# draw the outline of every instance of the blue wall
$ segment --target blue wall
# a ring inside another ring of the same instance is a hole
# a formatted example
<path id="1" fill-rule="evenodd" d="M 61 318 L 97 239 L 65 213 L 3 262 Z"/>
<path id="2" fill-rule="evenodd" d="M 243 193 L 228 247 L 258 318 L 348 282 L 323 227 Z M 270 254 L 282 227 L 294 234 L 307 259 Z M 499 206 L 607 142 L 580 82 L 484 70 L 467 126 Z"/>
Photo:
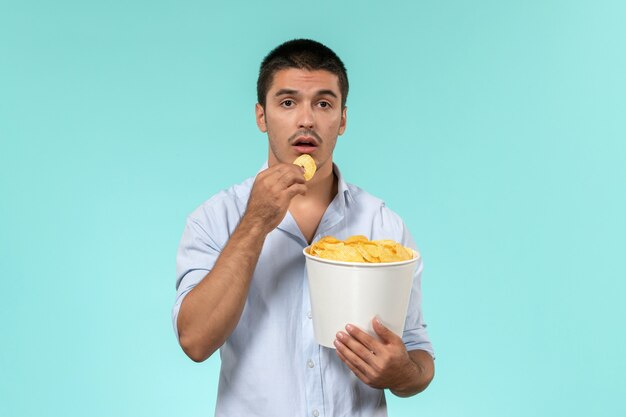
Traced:
<path id="1" fill-rule="evenodd" d="M 257 130 L 253 115 L 257 69 L 264 55 L 283 40 L 308 36 L 330 45 L 347 64 L 351 83 L 346 134 L 339 141 L 335 158 L 348 180 L 385 199 L 407 222 L 424 256 L 424 313 L 437 354 L 435 380 L 426 392 L 406 400 L 388 396 L 391 416 L 626 416 L 624 303 L 626 275 L 623 263 L 626 203 L 626 3 L 619 1 L 522 1 L 360 2 L 148 2 L 59 2 L 22 1 L 0 3 L 0 259 L 1 293 L 0 415 L 7 416 L 132 416 L 213 415 L 219 367 L 217 355 L 201 365 L 189 361 L 176 344 L 169 317 L 174 297 L 175 254 L 186 215 L 215 192 L 256 173 L 267 156 L 266 137 Z"/>

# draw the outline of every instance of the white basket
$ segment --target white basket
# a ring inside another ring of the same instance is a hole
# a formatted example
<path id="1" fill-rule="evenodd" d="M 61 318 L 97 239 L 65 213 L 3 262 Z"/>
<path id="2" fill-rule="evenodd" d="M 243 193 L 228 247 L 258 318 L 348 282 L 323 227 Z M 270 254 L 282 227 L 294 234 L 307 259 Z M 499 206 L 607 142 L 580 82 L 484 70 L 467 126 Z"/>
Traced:
<path id="1" fill-rule="evenodd" d="M 302 251 L 306 257 L 306 264 L 312 311 L 312 315 L 315 339 L 322 346 L 334 348 L 333 342 L 336 338 L 336 333 L 341 330 L 345 331 L 346 324 L 353 324 L 377 338 L 372 326 L 372 320 L 377 316 L 386 327 L 401 337 L 403 332 L 412 284 L 413 276 L 420 255 L 413 250 L 414 257 L 410 260 L 388 263 L 368 263 L 335 261 L 312 256 L 308 252 L 309 246 Z"/>

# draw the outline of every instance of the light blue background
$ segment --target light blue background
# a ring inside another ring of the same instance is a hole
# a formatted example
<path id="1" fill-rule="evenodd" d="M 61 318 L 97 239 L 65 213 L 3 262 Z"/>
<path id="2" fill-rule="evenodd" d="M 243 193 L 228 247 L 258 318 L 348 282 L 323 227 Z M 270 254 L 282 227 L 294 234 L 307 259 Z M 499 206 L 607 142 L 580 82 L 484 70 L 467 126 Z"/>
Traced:
<path id="1" fill-rule="evenodd" d="M 213 414 L 219 367 L 217 355 L 200 365 L 189 361 L 177 346 L 169 318 L 174 296 L 175 253 L 186 215 L 215 192 L 254 174 L 267 157 L 266 139 L 254 125 L 255 83 L 260 60 L 274 46 L 293 37 L 311 37 L 329 45 L 342 57 L 349 71 L 348 128 L 336 151 L 336 159 L 348 180 L 385 199 L 408 222 L 425 260 L 423 307 L 437 355 L 435 380 L 425 393 L 405 400 L 388 395 L 391 416 L 626 416 L 624 269 L 626 149 L 626 3 L 619 1 L 502 1 L 326 2 L 31 1 L 8 2 L 0 1 L 0 260 L 1 294 L 0 416 L 208 416 Z"/>

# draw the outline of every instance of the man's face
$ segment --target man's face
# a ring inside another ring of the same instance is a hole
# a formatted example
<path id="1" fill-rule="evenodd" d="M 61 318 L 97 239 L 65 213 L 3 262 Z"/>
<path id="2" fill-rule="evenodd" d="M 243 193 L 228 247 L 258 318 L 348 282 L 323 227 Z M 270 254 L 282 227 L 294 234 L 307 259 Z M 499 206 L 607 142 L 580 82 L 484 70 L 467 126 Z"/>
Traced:
<path id="1" fill-rule="evenodd" d="M 306 153 L 311 155 L 320 171 L 329 174 L 332 170 L 332 154 L 338 137 L 346 130 L 346 109 L 341 107 L 341 95 L 337 76 L 325 70 L 310 71 L 301 69 L 289 68 L 276 72 L 266 98 L 265 109 L 260 104 L 256 104 L 256 119 L 259 129 L 263 132 L 267 132 L 269 141 L 269 167 L 279 163 L 291 163 L 299 156 Z"/>

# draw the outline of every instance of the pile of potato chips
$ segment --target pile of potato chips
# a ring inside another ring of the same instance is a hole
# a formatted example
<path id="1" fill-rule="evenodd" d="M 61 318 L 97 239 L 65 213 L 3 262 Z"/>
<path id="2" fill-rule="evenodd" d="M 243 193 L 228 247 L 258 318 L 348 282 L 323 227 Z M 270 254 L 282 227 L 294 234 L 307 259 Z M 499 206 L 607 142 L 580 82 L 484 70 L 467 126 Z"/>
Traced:
<path id="1" fill-rule="evenodd" d="M 413 259 L 413 251 L 410 249 L 392 240 L 377 240 L 371 241 L 366 237 L 362 235 L 356 235 L 348 238 L 344 241 L 339 240 L 331 236 L 327 236 L 322 238 L 311 246 L 309 250 L 310 255 L 332 260 L 349 262 L 380 263 L 395 262 Z"/>

